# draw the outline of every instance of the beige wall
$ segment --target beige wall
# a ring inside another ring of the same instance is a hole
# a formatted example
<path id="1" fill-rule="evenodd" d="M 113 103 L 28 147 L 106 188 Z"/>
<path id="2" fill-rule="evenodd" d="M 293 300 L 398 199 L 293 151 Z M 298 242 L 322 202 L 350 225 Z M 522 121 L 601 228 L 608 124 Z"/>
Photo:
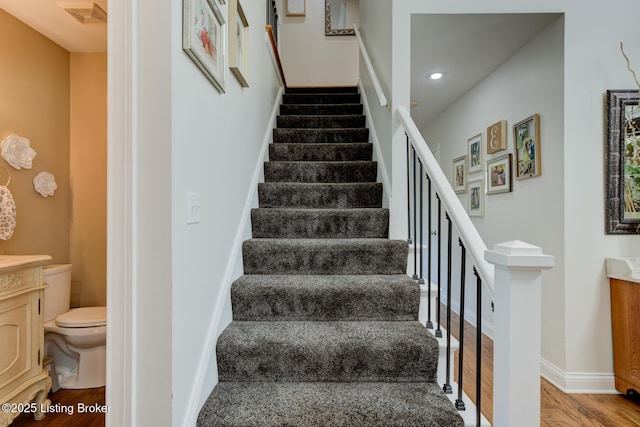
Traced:
<path id="1" fill-rule="evenodd" d="M 0 254 L 51 254 L 54 263 L 68 263 L 70 253 L 70 233 L 69 147 L 70 127 L 69 52 L 0 9 L 0 140 L 13 133 L 28 138 L 37 153 L 31 170 L 16 170 L 0 159 L 0 164 L 11 172 L 11 182 L 8 188 L 13 194 L 17 209 L 17 222 L 14 234 L 9 241 L 0 241 Z M 55 176 L 58 187 L 53 197 L 43 198 L 33 190 L 32 178 L 40 171 L 48 171 Z M 0 180 L 3 185 L 7 174 L 0 168 Z"/>
<path id="2" fill-rule="evenodd" d="M 325 36 L 325 27 L 324 20 L 325 2 L 321 0 L 306 0 L 306 17 L 286 16 L 282 0 L 277 0 L 277 4 L 281 21 L 280 46 L 280 53 L 286 79 L 289 86 L 337 86 L 354 85 L 358 84 L 359 56 L 359 50 L 356 36 Z"/>
<path id="3" fill-rule="evenodd" d="M 90 54 L 72 53 L 70 60 L 70 110 L 71 114 L 70 163 L 70 183 L 72 198 L 71 210 L 70 249 L 70 260 L 73 265 L 72 276 L 72 305 L 85 306 L 106 305 L 106 193 L 107 79 L 107 57 L 105 53 L 94 53 Z"/>
<path id="4" fill-rule="evenodd" d="M 12 133 L 28 138 L 37 154 L 31 170 L 15 170 L 0 158 L 0 164 L 11 172 L 11 181 L 9 188 L 15 199 L 17 210 L 17 224 L 13 237 L 7 241 L 0 240 L 0 254 L 51 254 L 54 263 L 73 263 L 71 306 L 106 305 L 106 54 L 72 54 L 0 9 L 0 95 L 0 141 Z M 55 176 L 58 187 L 53 197 L 43 198 L 33 190 L 32 177 L 44 169 Z M 5 182 L 5 173 L 0 167 L 0 186 Z"/>

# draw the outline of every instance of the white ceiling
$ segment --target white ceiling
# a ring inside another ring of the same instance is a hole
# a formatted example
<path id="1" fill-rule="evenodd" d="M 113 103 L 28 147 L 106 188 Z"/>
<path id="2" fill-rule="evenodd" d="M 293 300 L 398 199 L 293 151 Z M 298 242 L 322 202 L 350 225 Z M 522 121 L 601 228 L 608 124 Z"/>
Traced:
<path id="1" fill-rule="evenodd" d="M 424 127 L 507 60 L 549 24 L 560 16 L 559 14 L 473 14 L 439 15 L 412 15 L 411 74 L 411 99 L 420 102 L 419 106 L 411 109 L 411 115 L 420 129 Z M 435 71 L 446 72 L 445 78 L 437 81 L 429 80 L 426 76 Z"/>
<path id="2" fill-rule="evenodd" d="M 58 0 L 0 0 L 0 7 L 7 12 L 47 37 L 70 52 L 83 52 L 87 53 L 106 52 L 107 48 L 107 24 L 82 24 L 66 12 L 64 8 L 91 8 L 94 2 L 107 12 L 107 0 L 72 1 Z"/>
<path id="3" fill-rule="evenodd" d="M 502 64 L 551 22 L 561 16 L 557 14 L 433 14 L 429 15 L 413 15 L 412 20 L 411 100 L 419 101 L 419 106 L 411 109 L 411 114 L 420 129 L 425 126 Z M 107 12 L 107 0 L 82 1 L 38 0 L 0 0 L 1 8 L 40 32 L 70 52 L 106 52 L 107 42 L 107 24 L 82 24 L 65 12 L 64 8 L 91 7 L 94 2 Z M 442 71 L 446 73 L 445 80 L 429 81 L 426 76 L 432 71 Z"/>

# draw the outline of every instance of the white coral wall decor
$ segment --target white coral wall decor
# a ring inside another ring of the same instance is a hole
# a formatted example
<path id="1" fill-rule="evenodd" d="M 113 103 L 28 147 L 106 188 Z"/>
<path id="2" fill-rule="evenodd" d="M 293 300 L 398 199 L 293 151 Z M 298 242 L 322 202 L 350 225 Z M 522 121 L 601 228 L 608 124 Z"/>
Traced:
<path id="1" fill-rule="evenodd" d="M 43 197 L 53 196 L 56 189 L 57 189 L 57 185 L 55 181 L 55 177 L 51 174 L 45 171 L 44 171 L 37 174 L 33 179 L 33 183 L 35 191 L 39 193 Z"/>
<path id="2" fill-rule="evenodd" d="M 37 155 L 36 151 L 31 148 L 29 139 L 13 134 L 11 134 L 0 143 L 0 148 L 1 154 L 4 160 L 17 170 L 23 169 L 32 169 L 32 161 Z"/>

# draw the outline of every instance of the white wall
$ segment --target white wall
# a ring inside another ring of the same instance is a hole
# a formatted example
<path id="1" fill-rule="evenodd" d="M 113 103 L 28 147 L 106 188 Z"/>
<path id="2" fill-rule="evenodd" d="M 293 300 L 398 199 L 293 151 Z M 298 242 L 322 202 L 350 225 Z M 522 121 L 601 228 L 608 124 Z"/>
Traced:
<path id="1" fill-rule="evenodd" d="M 306 16 L 302 17 L 285 16 L 282 0 L 276 0 L 281 21 L 280 36 L 280 53 L 284 72 L 288 86 L 355 86 L 358 81 L 358 50 L 356 38 L 352 36 L 325 36 L 324 16 L 325 4 L 323 0 L 306 0 Z"/>
<path id="2" fill-rule="evenodd" d="M 182 51 L 182 2 L 160 3 L 150 0 L 124 0 L 110 8 L 109 36 L 108 289 L 107 401 L 113 408 L 107 415 L 107 426 L 135 425 L 140 426 L 193 425 L 203 400 L 217 381 L 214 346 L 217 335 L 230 319 L 229 288 L 232 279 L 241 273 L 240 243 L 247 235 L 248 206 L 255 201 L 254 177 L 259 176 L 265 138 L 270 132 L 270 119 L 279 89 L 265 42 L 265 9 L 263 3 L 248 3 L 243 6 L 250 25 L 250 88 L 242 89 L 230 72 L 226 70 L 226 94 L 218 93 Z M 201 223 L 186 225 L 186 192 L 201 193 Z M 220 8 L 226 19 L 228 5 Z"/>
<path id="3" fill-rule="evenodd" d="M 512 125 L 535 113 L 540 114 L 541 132 L 542 176 L 513 182 L 513 192 L 485 195 L 485 218 L 471 218 L 489 248 L 503 241 L 518 239 L 544 248 L 545 253 L 556 256 L 556 267 L 544 275 L 543 300 L 543 356 L 556 365 L 564 363 L 564 270 L 563 207 L 564 189 L 557 184 L 563 181 L 564 136 L 563 127 L 563 21 L 561 17 L 545 29 L 511 58 L 424 129 L 422 133 L 429 145 L 440 144 L 440 163 L 449 180 L 453 182 L 453 159 L 467 153 L 467 138 L 482 132 L 486 148 L 486 127 L 500 120 L 507 120 L 508 149 L 487 156 L 484 150 L 484 161 L 514 152 Z M 453 272 L 453 306 L 459 306 L 459 266 Z M 475 313 L 475 285 L 467 288 L 466 310 Z M 483 310 L 485 319 L 493 323 L 490 304 L 487 300 Z M 486 183 L 486 163 L 482 171 L 468 175 L 469 179 L 484 177 Z M 462 204 L 468 206 L 468 193 L 458 195 Z M 466 270 L 472 277 L 470 264 Z M 475 284 L 474 279 L 466 282 Z"/>
<path id="4" fill-rule="evenodd" d="M 360 3 L 360 20 L 359 27 L 363 41 L 366 47 L 376 74 L 389 105 L 393 103 L 391 88 L 392 77 L 391 72 L 391 22 L 389 18 L 391 14 L 391 2 L 384 0 L 367 0 Z M 371 135 L 375 135 L 377 148 L 376 153 L 378 162 L 385 169 L 383 173 L 389 178 L 391 174 L 391 133 L 392 115 L 390 111 L 379 105 L 378 98 L 373 86 L 371 78 L 361 56 L 359 66 L 361 83 L 367 100 L 368 119 L 371 123 Z M 384 191 L 392 197 L 390 185 L 385 185 Z"/>
<path id="5" fill-rule="evenodd" d="M 637 18 L 640 14 L 640 4 L 632 0 L 618 0 L 607 2 L 590 1 L 588 5 L 568 1 L 541 0 L 537 2 L 490 0 L 480 3 L 470 0 L 463 0 L 453 3 L 435 3 L 418 0 L 393 2 L 393 104 L 408 106 L 410 98 L 410 70 L 406 65 L 410 59 L 410 13 L 565 13 L 564 84 L 564 202 L 564 279 L 563 283 L 565 320 L 564 331 L 564 345 L 565 360 L 557 365 L 554 379 L 561 387 L 571 390 L 611 390 L 613 365 L 611 344 L 609 294 L 604 269 L 605 257 L 638 254 L 638 236 L 608 236 L 604 234 L 604 165 L 603 156 L 604 124 L 603 95 L 606 89 L 632 87 L 633 83 L 619 51 L 619 41 L 624 41 L 630 58 L 640 58 L 640 46 L 637 42 Z M 394 146 L 401 146 L 404 136 L 399 128 L 394 128 Z M 603 16 L 615 17 L 616 25 L 603 24 Z M 543 335 L 543 346 L 547 350 L 551 344 Z M 535 186 L 536 178 L 526 185 Z"/>
<path id="6" fill-rule="evenodd" d="M 171 201 L 173 338 L 173 425 L 189 425 L 217 381 L 215 354 L 208 346 L 231 320 L 229 293 L 230 282 L 238 276 L 239 253 L 231 251 L 234 245 L 251 236 L 244 228 L 249 212 L 245 211 L 248 195 L 256 192 L 251 180 L 257 167 L 261 169 L 261 153 L 278 88 L 276 79 L 265 41 L 265 2 L 243 2 L 243 8 L 249 23 L 250 33 L 249 88 L 242 88 L 232 74 L 226 69 L 226 93 L 219 94 L 182 50 L 182 4 L 174 1 L 172 25 L 172 171 L 171 189 Z M 186 225 L 187 192 L 199 193 L 201 202 L 201 223 Z M 219 7 L 226 20 L 230 1 Z"/>

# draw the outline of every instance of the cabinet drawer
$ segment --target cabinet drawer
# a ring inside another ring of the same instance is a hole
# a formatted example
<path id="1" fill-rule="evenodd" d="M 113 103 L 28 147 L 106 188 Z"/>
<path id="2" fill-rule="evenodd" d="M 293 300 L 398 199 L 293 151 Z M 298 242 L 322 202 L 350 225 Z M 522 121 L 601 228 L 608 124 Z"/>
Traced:
<path id="1" fill-rule="evenodd" d="M 13 292 L 22 290 L 38 286 L 41 281 L 39 276 L 42 275 L 42 267 L 34 267 L 36 268 L 31 268 L 19 270 L 11 270 L 0 273 L 0 293 L 5 294 L 9 294 Z M 6 296 L 1 297 L 5 298 Z"/>

